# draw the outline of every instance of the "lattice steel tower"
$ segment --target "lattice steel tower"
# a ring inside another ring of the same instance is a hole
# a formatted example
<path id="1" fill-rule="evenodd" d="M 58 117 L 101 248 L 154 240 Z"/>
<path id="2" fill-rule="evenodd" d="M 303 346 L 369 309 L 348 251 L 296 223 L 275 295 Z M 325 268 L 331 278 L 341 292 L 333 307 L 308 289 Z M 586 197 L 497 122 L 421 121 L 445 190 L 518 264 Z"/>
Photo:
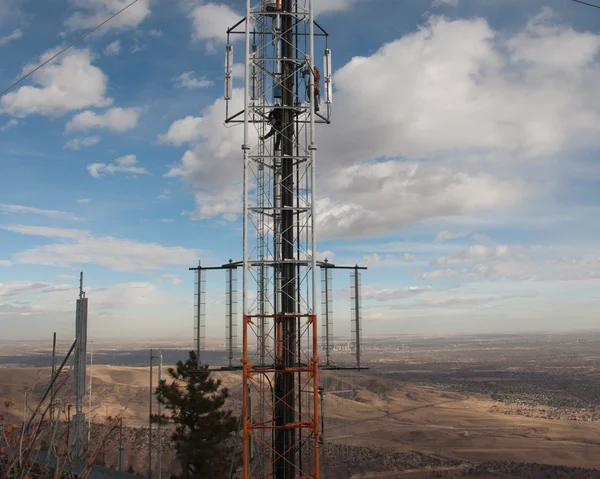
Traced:
<path id="1" fill-rule="evenodd" d="M 329 123 L 331 100 L 331 58 L 327 43 L 327 34 L 313 19 L 313 0 L 246 0 L 246 17 L 228 30 L 225 93 L 228 123 L 242 123 L 244 130 L 244 214 L 242 298 L 243 312 L 243 469 L 245 478 L 273 477 L 277 479 L 319 478 L 319 374 L 317 307 L 321 303 L 317 288 L 317 274 L 315 226 L 315 162 L 316 152 L 315 123 Z M 245 68 L 242 111 L 235 111 L 233 104 L 241 91 L 233 89 L 234 46 L 235 34 L 245 37 L 244 60 Z M 315 63 L 315 48 L 325 54 Z"/>

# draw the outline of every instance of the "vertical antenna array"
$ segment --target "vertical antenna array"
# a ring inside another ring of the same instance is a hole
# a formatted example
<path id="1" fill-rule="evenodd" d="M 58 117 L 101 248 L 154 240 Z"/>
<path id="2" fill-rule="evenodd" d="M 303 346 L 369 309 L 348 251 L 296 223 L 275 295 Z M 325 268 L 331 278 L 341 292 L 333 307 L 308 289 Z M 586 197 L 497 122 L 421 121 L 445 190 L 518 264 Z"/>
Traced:
<path id="1" fill-rule="evenodd" d="M 333 338 L 333 302 L 332 279 L 332 268 L 324 266 L 325 267 L 321 267 L 321 295 L 322 313 L 321 317 L 322 327 L 322 340 L 321 349 L 325 354 L 325 362 L 324 366 L 331 366 L 331 351 L 334 347 Z M 325 259 L 325 265 L 328 263 Z"/>
<path id="2" fill-rule="evenodd" d="M 196 354 L 199 361 L 201 358 L 201 352 L 205 347 L 206 323 L 206 301 L 205 297 L 206 289 L 206 273 L 199 262 L 198 268 L 192 268 L 196 270 L 195 277 L 195 284 L 194 319 L 194 343 Z"/>
<path id="3" fill-rule="evenodd" d="M 356 365 L 357 369 L 361 369 L 361 357 L 360 353 L 361 349 L 362 331 L 361 302 L 361 296 L 360 292 L 361 286 L 361 274 L 357 266 L 351 273 L 351 282 L 350 286 L 351 294 L 351 343 L 353 346 L 356 356 Z"/>
<path id="4" fill-rule="evenodd" d="M 226 346 L 228 354 L 228 367 L 233 368 L 234 355 L 237 350 L 237 277 L 237 269 L 233 267 L 226 269 Z"/>

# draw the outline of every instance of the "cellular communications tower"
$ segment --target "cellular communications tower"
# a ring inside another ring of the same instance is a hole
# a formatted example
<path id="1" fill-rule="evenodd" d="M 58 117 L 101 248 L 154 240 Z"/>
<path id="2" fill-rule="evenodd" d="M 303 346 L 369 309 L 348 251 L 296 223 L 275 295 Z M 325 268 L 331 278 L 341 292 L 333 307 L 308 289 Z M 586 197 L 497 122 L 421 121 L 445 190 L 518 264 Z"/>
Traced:
<path id="1" fill-rule="evenodd" d="M 243 156 L 244 160 L 243 215 L 244 220 L 242 278 L 243 336 L 242 355 L 243 383 L 243 478 L 261 478 L 290 479 L 319 477 L 319 373 L 317 307 L 321 302 L 317 289 L 317 265 L 315 233 L 315 172 L 316 152 L 315 123 L 329 123 L 331 100 L 331 58 L 327 43 L 327 34 L 314 20 L 313 0 L 246 0 L 246 16 L 228 30 L 225 89 L 228 123 L 242 123 L 244 128 Z M 244 59 L 245 69 L 242 110 L 234 111 L 235 97 L 242 92 L 233 89 L 234 42 L 241 35 L 245 38 Z M 321 82 L 324 88 L 321 100 Z"/>

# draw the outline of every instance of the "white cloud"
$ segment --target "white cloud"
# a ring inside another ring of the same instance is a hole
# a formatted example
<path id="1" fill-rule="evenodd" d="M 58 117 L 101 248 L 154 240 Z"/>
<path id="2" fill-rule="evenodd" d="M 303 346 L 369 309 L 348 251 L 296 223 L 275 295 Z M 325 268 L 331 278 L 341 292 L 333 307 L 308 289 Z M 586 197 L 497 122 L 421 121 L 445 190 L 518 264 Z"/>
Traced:
<path id="1" fill-rule="evenodd" d="M 415 256 L 411 254 L 407 253 L 403 253 L 405 254 L 402 257 L 403 261 L 407 262 L 411 262 L 414 260 Z"/>
<path id="2" fill-rule="evenodd" d="M 42 226 L 35 226 L 18 224 L 16 225 L 0 225 L 0 229 L 27 235 L 40 236 L 55 238 L 74 239 L 84 236 L 89 235 L 89 232 L 84 230 L 74 229 L 57 228 Z"/>
<path id="3" fill-rule="evenodd" d="M 11 261 L 7 260 L 0 260 L 0 267 L 9 267 L 13 265 L 13 263 Z"/>
<path id="4" fill-rule="evenodd" d="M 64 280 L 77 280 L 78 278 L 79 277 L 72 275 L 60 274 L 56 276 L 57 279 Z"/>
<path id="5" fill-rule="evenodd" d="M 424 294 L 433 291 L 433 287 L 427 286 L 425 287 L 413 287 L 394 289 L 390 289 L 384 288 L 382 289 L 370 287 L 363 287 L 363 298 L 368 300 L 383 301 L 388 301 L 398 299 L 410 298 Z"/>
<path id="6" fill-rule="evenodd" d="M 439 269 L 427 272 L 420 277 L 424 280 L 438 280 L 448 278 L 469 278 L 475 280 L 487 279 L 493 281 L 517 281 L 554 282 L 559 281 L 564 282 L 594 280 L 600 279 L 600 260 L 593 258 L 584 258 L 566 257 L 542 260 L 525 257 L 518 252 L 520 248 L 515 248 L 516 252 L 512 253 L 510 247 L 506 254 L 492 254 L 488 256 L 481 257 L 479 261 L 473 260 L 460 261 L 453 258 L 448 261 L 435 262 L 432 264 L 449 264 L 474 263 L 473 267 Z"/>
<path id="7" fill-rule="evenodd" d="M 507 44 L 511 51 L 513 61 L 522 62 L 532 65 L 537 65 L 540 69 L 549 72 L 563 72 L 571 74 L 577 74 L 579 69 L 592 67 L 600 46 L 600 36 L 590 32 L 579 32 L 555 23 L 556 19 L 552 10 L 548 7 L 544 7 L 541 13 L 532 19 L 524 31 L 510 39 Z"/>
<path id="8" fill-rule="evenodd" d="M 211 86 L 214 82 L 204 77 L 197 78 L 194 71 L 189 71 L 181 74 L 176 80 L 175 87 L 180 88 L 194 89 L 205 88 Z"/>
<path id="9" fill-rule="evenodd" d="M 170 195 L 170 193 L 168 189 L 165 189 L 158 197 L 158 199 L 164 200 L 169 199 Z"/>
<path id="10" fill-rule="evenodd" d="M 131 0 L 69 0 L 73 7 L 77 9 L 65 22 L 66 26 L 71 30 L 88 29 L 96 26 L 121 9 L 131 2 Z M 150 13 L 150 0 L 140 0 L 135 4 L 128 8 L 110 22 L 103 26 L 101 31 L 107 32 L 111 29 L 117 29 L 122 30 L 134 28 L 141 24 Z"/>
<path id="11" fill-rule="evenodd" d="M 64 229 L 23 225 L 14 225 L 10 226 L 0 226 L 0 228 L 20 234 L 40 236 L 60 239 L 58 243 L 36 247 L 13 255 L 13 259 L 20 263 L 56 266 L 69 266 L 94 263 L 99 264 L 115 271 L 130 271 L 159 270 L 166 267 L 175 266 L 187 266 L 197 262 L 198 255 L 197 251 L 175 246 L 165 246 L 154 243 L 148 243 L 108 236 L 94 236 L 88 231 L 72 229 Z"/>
<path id="12" fill-rule="evenodd" d="M 390 254 L 381 255 L 377 253 L 373 253 L 369 255 L 365 255 L 362 257 L 363 261 L 367 266 L 381 263 L 383 262 L 391 266 L 396 266 L 402 263 L 408 263 L 413 261 L 415 257 L 409 253 L 405 253 L 399 256 Z"/>
<path id="13" fill-rule="evenodd" d="M 209 40 L 213 42 L 225 42 L 226 38 L 226 30 L 238 22 L 243 16 L 238 13 L 227 5 L 210 3 L 207 3 L 194 8 L 189 11 L 189 16 L 193 23 L 193 38 L 196 40 Z"/>
<path id="14" fill-rule="evenodd" d="M 134 175 L 150 174 L 145 168 L 135 166 L 137 162 L 136 155 L 127 155 L 122 157 L 117 158 L 114 163 L 105 164 L 101 163 L 93 163 L 87 166 L 88 171 L 92 177 L 100 179 L 106 173 L 113 175 L 116 173 L 130 173 Z"/>
<path id="15" fill-rule="evenodd" d="M 80 198 L 75 201 L 79 204 L 88 204 L 92 202 L 92 200 L 88 198 Z"/>
<path id="16" fill-rule="evenodd" d="M 182 283 L 182 280 L 176 275 L 170 274 L 167 274 L 163 275 L 158 276 L 162 279 L 166 280 L 171 281 L 173 285 L 178 285 Z"/>
<path id="17" fill-rule="evenodd" d="M 120 108 L 118 107 L 109 109 L 102 114 L 98 114 L 89 110 L 79 113 L 67 123 L 66 128 L 67 132 L 87 130 L 95 128 L 105 128 L 115 132 L 123 132 L 136 127 L 141 111 L 139 108 Z"/>
<path id="18" fill-rule="evenodd" d="M 327 251 L 319 252 L 317 250 L 316 257 L 317 261 L 323 261 L 327 260 L 328 262 L 332 262 L 335 257 L 335 253 L 329 250 L 325 250 Z"/>
<path id="19" fill-rule="evenodd" d="M 506 180 L 484 173 L 469 173 L 438 166 L 389 160 L 384 162 L 362 164 L 351 167 L 341 167 L 326 185 L 330 195 L 317 203 L 317 217 L 320 235 L 329 237 L 368 236 L 390 232 L 419 222 L 429 218 L 458 215 L 480 211 L 511 207 L 524 198 L 527 191 L 524 184 L 518 180 Z"/>
<path id="20" fill-rule="evenodd" d="M 444 309 L 456 307 L 471 307 L 477 305 L 514 300 L 515 299 L 531 299 L 537 297 L 538 293 L 534 291 L 526 292 L 513 294 L 499 295 L 492 295 L 470 296 L 446 298 L 426 299 L 414 302 L 409 307 L 437 308 L 442 308 Z"/>
<path id="21" fill-rule="evenodd" d="M 152 37 L 159 38 L 163 36 L 163 32 L 160 30 L 156 29 L 152 29 L 147 33 Z"/>
<path id="22" fill-rule="evenodd" d="M 192 142 L 200 138 L 203 132 L 203 128 L 207 121 L 201 117 L 188 116 L 184 118 L 173 122 L 166 134 L 160 136 L 159 140 L 164 143 L 170 143 L 177 146 L 181 146 L 182 144 Z"/>
<path id="23" fill-rule="evenodd" d="M 0 126 L 0 132 L 2 132 L 14 127 L 15 127 L 19 124 L 18 120 L 14 119 L 12 119 L 5 123 L 4 125 Z"/>
<path id="24" fill-rule="evenodd" d="M 489 236 L 485 234 L 480 234 L 476 233 L 472 235 L 472 239 L 477 242 L 480 243 L 486 242 L 491 240 L 490 236 Z"/>
<path id="25" fill-rule="evenodd" d="M 533 156 L 550 155 L 594 141 L 598 145 L 598 136 L 591 133 L 597 130 L 600 102 L 592 95 L 593 86 L 600 78 L 594 59 L 600 45 L 600 36 L 576 31 L 562 25 L 550 29 L 535 23 L 529 25 L 525 33 L 510 37 L 499 37 L 483 19 L 452 21 L 433 16 L 427 24 L 414 33 L 386 45 L 371 57 L 355 57 L 335 74 L 336 96 L 336 118 L 340 119 L 345 141 L 338 145 L 333 134 L 320 139 L 332 153 L 337 148 L 343 160 L 402 156 L 413 160 L 459 149 L 469 151 L 480 149 L 511 152 L 514 159 L 520 161 Z M 547 51 L 556 37 L 566 40 L 557 53 Z M 363 88 L 373 78 L 377 78 L 378 88 Z M 382 111 L 394 112 L 390 115 L 381 115 Z"/>
<path id="26" fill-rule="evenodd" d="M 382 259 L 380 255 L 376 253 L 371 254 L 363 256 L 363 262 L 368 266 L 374 264 L 379 263 Z"/>
<path id="27" fill-rule="evenodd" d="M 1 36 L 0 39 L 0 46 L 2 46 L 12 41 L 16 40 L 21 39 L 23 35 L 21 29 L 16 29 L 10 34 L 5 36 Z"/>
<path id="28" fill-rule="evenodd" d="M 318 192 L 323 196 L 317 203 L 320 237 L 347 237 L 388 233 L 429 219 L 492 212 L 498 214 L 549 193 L 540 186 L 539 180 L 522 175 L 519 169 L 536 161 L 549 161 L 560 153 L 600 143 L 600 98 L 594 93 L 600 77 L 595 57 L 600 45 L 600 36 L 575 32 L 570 27 L 558 26 L 552 31 L 539 18 L 518 35 L 498 35 L 484 19 L 454 20 L 432 17 L 416 31 L 386 45 L 369 57 L 355 57 L 334 75 L 336 94 L 334 123 L 318 133 L 320 179 Z M 220 99 L 198 116 L 190 116 L 173 123 L 161 140 L 177 145 L 190 143 L 190 148 L 168 174 L 194 186 L 197 208 L 194 217 L 205 218 L 214 215 L 240 212 L 241 128 L 223 128 L 224 102 Z M 552 58 L 538 59 L 528 51 L 548 51 L 547 42 L 556 35 L 565 39 L 566 50 L 576 50 L 574 60 L 556 52 L 547 53 Z M 240 91 L 235 90 L 231 109 L 241 111 Z M 376 78 L 377 88 L 364 88 Z"/>
<path id="29" fill-rule="evenodd" d="M 234 63 L 232 66 L 232 77 L 236 79 L 243 79 L 245 75 L 245 65 L 241 63 Z"/>
<path id="30" fill-rule="evenodd" d="M 478 244 L 470 246 L 466 249 L 461 251 L 455 255 L 437 258 L 430 263 L 433 265 L 446 265 L 470 263 L 499 259 L 506 259 L 510 258 L 516 260 L 525 261 L 529 258 L 525 254 L 526 247 L 518 246 L 501 245 L 491 246 Z"/>
<path id="31" fill-rule="evenodd" d="M 45 216 L 51 218 L 61 219 L 65 220 L 78 221 L 83 219 L 73 214 L 57 210 L 50 210 L 20 205 L 8 204 L 0 203 L 0 212 L 6 214 L 36 214 Z"/>
<path id="32" fill-rule="evenodd" d="M 454 7 L 458 6 L 459 2 L 459 0 L 434 0 L 432 4 L 433 7 L 438 7 L 446 5 L 454 6 Z"/>
<path id="33" fill-rule="evenodd" d="M 467 231 L 460 232 L 456 232 L 442 231 L 436 235 L 434 241 L 441 242 L 447 241 L 464 237 L 469 235 L 471 233 Z"/>
<path id="34" fill-rule="evenodd" d="M 191 216 L 195 219 L 222 216 L 227 219 L 232 219 L 232 215 L 238 214 L 241 210 L 240 184 L 242 179 L 241 162 L 241 145 L 243 141 L 243 131 L 239 128 L 227 128 L 223 123 L 225 104 L 224 100 L 220 99 L 204 110 L 201 117 L 187 117 L 172 124 L 167 133 L 161 137 L 161 141 L 179 145 L 190 142 L 190 148 L 184 154 L 179 164 L 172 167 L 166 176 L 170 178 L 181 178 L 185 183 L 193 186 L 197 207 Z M 232 102 L 230 107 L 234 110 L 241 108 L 243 93 L 242 89 L 234 89 Z M 240 174 L 232 173 L 236 171 Z"/>
<path id="35" fill-rule="evenodd" d="M 115 314 L 118 308 L 148 308 L 164 306 L 168 303 L 168 296 L 155 285 L 151 283 L 143 282 L 133 282 L 113 285 L 108 288 L 89 289 L 89 294 L 93 296 L 95 302 L 103 313 Z"/>
<path id="36" fill-rule="evenodd" d="M 50 115 L 60 115 L 70 111 L 94 106 L 99 107 L 108 105 L 113 101 L 105 97 L 108 78 L 99 68 L 92 65 L 92 58 L 90 52 L 86 49 L 78 49 L 72 48 L 59 57 L 56 61 L 51 63 L 34 73 L 31 77 L 39 87 L 26 85 L 13 92 L 6 93 L 1 100 L 2 109 L 6 113 L 22 117 L 33 114 Z M 58 48 L 46 52 L 40 57 L 40 62 L 45 61 L 58 52 Z M 38 64 L 29 64 L 23 68 L 22 74 L 29 73 Z"/>
<path id="37" fill-rule="evenodd" d="M 91 137 L 78 138 L 74 138 L 70 140 L 65 144 L 65 148 L 76 150 L 89 147 L 98 144 L 102 139 L 98 136 L 89 136 Z"/>
<path id="38" fill-rule="evenodd" d="M 41 282 L 27 281 L 12 281 L 7 283 L 0 283 L 0 298 L 5 299 L 28 293 L 50 293 L 72 289 L 74 285 L 57 284 Z"/>
<path id="39" fill-rule="evenodd" d="M 48 322 L 53 326 L 51 330 L 60 331 L 64 334 L 71 330 L 71 322 L 63 319 L 66 313 L 74 313 L 74 300 L 77 296 L 77 284 L 58 284 L 24 281 L 0 284 L 0 316 L 6 322 L 11 321 L 15 324 L 6 332 L 10 335 L 21 334 L 26 337 L 32 337 L 31 329 L 35 329 L 35 334 L 48 334 Z M 106 288 L 85 287 L 85 290 L 93 305 L 94 315 L 102 325 L 102 330 L 90 322 L 88 334 L 92 337 L 99 333 L 104 336 L 111 331 L 123 332 L 123 324 L 130 324 L 128 334 L 138 333 L 148 326 L 148 317 L 154 314 L 156 319 L 176 310 L 177 319 L 182 316 L 172 298 L 155 285 L 147 282 L 132 282 L 112 285 Z M 26 326 L 16 333 L 17 324 Z M 129 323 L 136 322 L 134 327 Z M 15 318 L 23 318 L 18 322 Z"/>
<path id="40" fill-rule="evenodd" d="M 314 15 L 320 15 L 333 12 L 346 10 L 352 7 L 353 4 L 357 3 L 362 0 L 314 0 Z"/>
<path id="41" fill-rule="evenodd" d="M 104 50 L 105 55 L 110 56 L 117 56 L 120 54 L 121 50 L 121 44 L 120 40 L 116 40 L 112 42 L 111 42 Z"/>

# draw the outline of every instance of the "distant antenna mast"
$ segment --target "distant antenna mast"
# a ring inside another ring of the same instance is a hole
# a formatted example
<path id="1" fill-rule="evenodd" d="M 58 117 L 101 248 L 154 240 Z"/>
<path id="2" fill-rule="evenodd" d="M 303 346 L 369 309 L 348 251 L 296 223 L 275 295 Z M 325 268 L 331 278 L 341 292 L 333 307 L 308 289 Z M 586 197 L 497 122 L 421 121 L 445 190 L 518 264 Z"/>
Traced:
<path id="1" fill-rule="evenodd" d="M 83 290 L 83 272 L 80 273 L 79 297 L 76 303 L 76 333 L 75 364 L 75 382 L 76 412 L 73 421 L 73 446 L 72 453 L 74 458 L 81 459 L 84 436 L 84 430 L 83 399 L 85 395 L 86 383 L 86 362 L 87 328 L 88 301 Z"/>

